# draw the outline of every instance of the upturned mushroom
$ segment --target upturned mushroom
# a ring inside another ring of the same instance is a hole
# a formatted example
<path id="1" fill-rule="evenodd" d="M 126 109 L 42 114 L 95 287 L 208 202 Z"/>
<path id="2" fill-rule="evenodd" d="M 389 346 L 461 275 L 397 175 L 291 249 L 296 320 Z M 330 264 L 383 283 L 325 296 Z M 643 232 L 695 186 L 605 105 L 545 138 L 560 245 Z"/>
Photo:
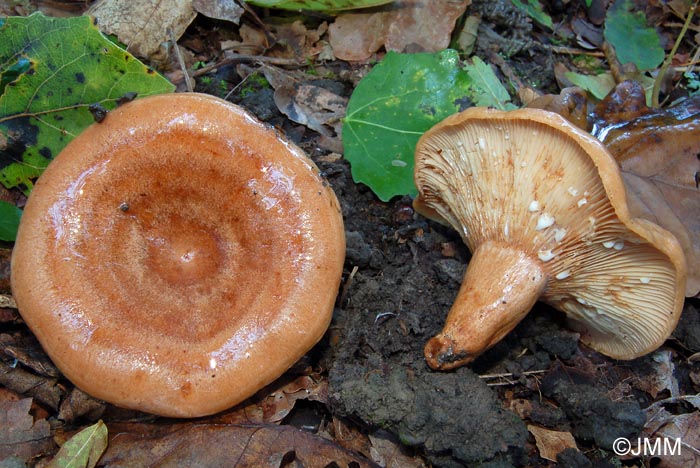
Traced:
<path id="1" fill-rule="evenodd" d="M 650 221 L 631 217 L 626 204 L 625 191 L 617 164 L 601 143 L 554 113 L 530 108 L 507 112 L 482 108 L 470 108 L 439 123 L 422 136 L 416 148 L 415 180 L 419 193 L 414 205 L 418 211 L 457 230 L 472 254 L 464 279 L 441 333 L 429 340 L 425 347 L 425 357 L 431 368 L 445 370 L 467 364 L 510 332 L 539 299 L 564 312 L 583 342 L 599 352 L 618 359 L 631 359 L 657 349 L 670 334 L 678 321 L 683 306 L 686 274 L 683 252 L 674 236 Z"/>
<path id="2" fill-rule="evenodd" d="M 211 414 L 237 404 L 282 374 L 321 338 L 329 323 L 342 272 L 345 249 L 343 223 L 337 199 L 311 160 L 301 150 L 233 104 L 205 94 L 178 94 L 149 97 L 123 105 L 73 140 L 54 160 L 39 179 L 26 204 L 12 258 L 12 289 L 21 314 L 52 360 L 69 380 L 87 393 L 117 405 L 167 416 L 192 417 Z"/>

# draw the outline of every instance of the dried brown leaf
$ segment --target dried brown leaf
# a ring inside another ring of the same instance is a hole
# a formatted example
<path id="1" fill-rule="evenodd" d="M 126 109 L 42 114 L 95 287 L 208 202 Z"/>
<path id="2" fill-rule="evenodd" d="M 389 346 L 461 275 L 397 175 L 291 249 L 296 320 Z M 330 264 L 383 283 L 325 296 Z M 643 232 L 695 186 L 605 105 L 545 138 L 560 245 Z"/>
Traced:
<path id="1" fill-rule="evenodd" d="M 673 357 L 671 351 L 657 351 L 652 355 L 653 365 L 656 374 L 642 378 L 636 378 L 634 386 L 639 389 L 647 392 L 654 400 L 662 391 L 668 391 L 671 397 L 675 398 L 680 394 L 678 381 L 674 375 L 675 366 L 672 359 Z"/>
<path id="2" fill-rule="evenodd" d="M 239 24 L 240 19 L 245 10 L 234 0 L 193 0 L 192 2 L 194 10 L 208 17 L 232 22 L 236 24 Z"/>
<path id="3" fill-rule="evenodd" d="M 382 47 L 386 39 L 386 24 L 393 15 L 390 11 L 368 13 L 351 13 L 339 15 L 329 27 L 329 41 L 335 56 L 341 60 L 352 61 L 360 61 L 368 59 L 373 54 Z"/>
<path id="4" fill-rule="evenodd" d="M 394 2 L 391 7 L 381 9 L 370 12 L 351 13 L 339 15 L 329 29 L 329 41 L 336 57 L 343 60 L 354 61 L 366 60 L 384 44 L 386 50 L 401 52 L 435 52 L 448 48 L 455 21 L 464 13 L 471 0 L 403 0 Z"/>
<path id="5" fill-rule="evenodd" d="M 27 335 L 0 333 L 0 352 L 10 357 L 23 366 L 32 370 L 37 374 L 41 376 L 52 377 L 60 377 L 59 371 L 44 352 L 37 340 L 32 337 L 25 336 Z"/>
<path id="6" fill-rule="evenodd" d="M 49 422 L 44 419 L 35 421 L 31 414 L 29 414 L 32 402 L 32 398 L 27 398 L 17 401 L 0 401 L 0 461 L 10 457 L 16 457 L 22 460 L 26 460 L 52 451 L 55 447 Z"/>
<path id="7" fill-rule="evenodd" d="M 660 459 L 659 468 L 683 468 L 687 467 L 700 466 L 700 414 L 699 412 L 676 415 L 654 433 L 651 446 L 654 448 L 653 439 L 661 439 L 656 446 L 659 449 L 653 454 Z M 678 450 L 675 448 L 678 443 Z"/>
<path id="8" fill-rule="evenodd" d="M 556 461 L 557 455 L 568 448 L 578 449 L 573 436 L 570 432 L 556 431 L 532 425 L 527 425 L 528 431 L 533 434 L 541 457 L 548 460 Z"/>
<path id="9" fill-rule="evenodd" d="M 342 447 L 346 449 L 363 455 L 370 458 L 371 447 L 371 443 L 368 436 L 356 426 L 348 423 L 341 418 L 334 417 L 326 429 L 326 434 L 320 434 L 334 441 Z"/>
<path id="10" fill-rule="evenodd" d="M 302 400 L 317 401 L 325 403 L 327 399 L 327 381 L 310 376 L 302 376 L 276 387 L 280 383 L 276 382 L 257 393 L 260 397 L 252 398 L 249 404 L 232 409 L 215 417 L 212 422 L 223 424 L 267 424 L 280 422 L 291 412 L 297 401 Z"/>
<path id="11" fill-rule="evenodd" d="M 175 39 L 179 38 L 196 16 L 191 0 L 101 0 L 91 6 L 86 13 L 97 18 L 100 29 L 104 32 L 117 35 L 120 41 L 126 44 L 129 51 L 136 55 L 143 57 L 148 57 L 157 52 L 162 42 L 170 40 L 170 30 Z"/>
<path id="12" fill-rule="evenodd" d="M 402 52 L 437 52 L 448 47 L 456 21 L 465 11 L 471 0 L 405 0 L 399 3 L 400 7 L 395 10 L 396 15 L 388 25 L 385 46 L 387 50 Z"/>
<path id="13" fill-rule="evenodd" d="M 136 424 L 120 426 L 110 425 L 110 434 L 116 434 L 112 439 L 98 466 L 121 467 L 146 466 L 153 468 L 192 466 L 235 466 L 239 468 L 259 468 L 289 466 L 294 462 L 306 468 L 324 468 L 334 463 L 339 467 L 373 468 L 377 465 L 341 448 L 329 441 L 314 435 L 289 426 L 244 426 L 196 424 L 191 423 L 168 426 Z"/>
<path id="14" fill-rule="evenodd" d="M 312 77 L 302 78 L 288 73 L 278 68 L 265 66 L 263 70 L 265 77 L 274 89 L 274 100 L 279 110 L 293 121 L 303 125 L 315 131 L 328 138 L 339 140 L 340 129 L 347 105 L 347 98 L 340 96 L 329 90 L 313 84 Z"/>
<path id="15" fill-rule="evenodd" d="M 105 411 L 107 404 L 103 401 L 95 398 L 87 394 L 78 388 L 74 388 L 70 393 L 67 398 L 64 399 L 59 408 L 58 419 L 68 423 L 72 422 L 81 417 L 85 417 L 88 420 L 93 421 L 99 419 Z"/>

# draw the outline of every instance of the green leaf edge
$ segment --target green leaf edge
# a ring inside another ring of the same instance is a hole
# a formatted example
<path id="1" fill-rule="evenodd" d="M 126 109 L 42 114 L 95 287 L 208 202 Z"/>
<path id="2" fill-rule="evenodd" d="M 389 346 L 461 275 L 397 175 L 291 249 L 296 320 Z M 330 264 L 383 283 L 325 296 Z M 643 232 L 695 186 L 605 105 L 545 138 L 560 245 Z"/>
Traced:
<path id="1" fill-rule="evenodd" d="M 14 242 L 16 239 L 17 232 L 23 211 L 13 204 L 0 200 L 0 240 Z"/>

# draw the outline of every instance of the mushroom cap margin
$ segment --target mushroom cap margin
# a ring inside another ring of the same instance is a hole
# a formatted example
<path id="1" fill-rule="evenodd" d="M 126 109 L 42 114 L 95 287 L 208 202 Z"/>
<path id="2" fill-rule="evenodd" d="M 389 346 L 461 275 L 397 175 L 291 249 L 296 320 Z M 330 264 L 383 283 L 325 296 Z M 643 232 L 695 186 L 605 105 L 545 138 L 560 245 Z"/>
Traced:
<path id="1" fill-rule="evenodd" d="M 345 249 L 342 217 L 337 199 L 311 160 L 301 150 L 236 106 L 209 95 L 193 93 L 155 96 L 136 100 L 110 112 L 104 122 L 90 126 L 58 155 L 39 179 L 26 205 L 12 258 L 12 288 L 22 316 L 54 362 L 69 380 L 91 395 L 122 406 L 167 416 L 190 417 L 210 414 L 235 405 L 278 377 L 322 338 L 329 323 L 342 272 Z M 87 209 L 78 204 L 82 199 L 98 203 Z M 166 309 L 166 295 L 174 295 L 172 310 Z M 210 209 L 205 216 L 194 213 L 201 205 Z M 236 226 L 254 228 L 252 233 L 242 234 Z M 246 210 L 256 208 L 251 217 L 242 222 Z M 125 274 L 134 265 L 141 270 Z M 158 200 L 158 189 L 166 194 Z"/>

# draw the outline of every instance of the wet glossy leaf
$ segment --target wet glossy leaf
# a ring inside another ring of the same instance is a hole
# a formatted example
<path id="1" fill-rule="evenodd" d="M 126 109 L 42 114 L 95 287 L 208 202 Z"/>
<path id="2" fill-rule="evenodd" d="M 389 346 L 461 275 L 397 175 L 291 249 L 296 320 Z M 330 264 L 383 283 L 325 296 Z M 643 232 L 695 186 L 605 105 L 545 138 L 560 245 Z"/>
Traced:
<path id="1" fill-rule="evenodd" d="M 700 191 L 698 184 L 700 169 L 700 97 L 689 98 L 666 110 L 651 109 L 645 106 L 643 90 L 637 85 L 630 89 L 632 81 L 619 84 L 614 92 L 598 105 L 593 113 L 599 117 L 594 126 L 595 134 L 615 157 L 620 165 L 627 191 L 629 208 L 632 214 L 652 221 L 670 231 L 675 235 L 684 251 L 688 270 L 686 296 L 695 296 L 700 290 Z"/>
<path id="2" fill-rule="evenodd" d="M 343 127 L 343 140 L 345 148 L 345 157 L 350 161 L 354 180 L 368 185 L 380 199 L 386 201 L 397 195 L 416 194 L 413 179 L 413 155 L 418 138 L 428 129 L 449 115 L 468 107 L 474 94 L 469 75 L 460 67 L 457 52 L 449 49 L 435 54 L 405 54 L 389 53 L 357 86 L 350 99 Z"/>
<path id="3" fill-rule="evenodd" d="M 105 110 L 115 107 L 121 98 L 136 95 L 142 96 L 173 91 L 173 87 L 168 81 L 148 68 L 102 35 L 89 17 L 53 18 L 36 13 L 28 17 L 8 17 L 0 25 L 0 64 L 4 64 L 0 73 L 0 180 L 7 188 L 21 186 L 27 193 L 31 188 L 33 179 L 39 176 L 48 163 L 67 143 L 95 120 L 89 106 L 102 106 Z"/>
<path id="4" fill-rule="evenodd" d="M 643 13 L 639 11 L 632 11 L 634 5 L 631 0 L 617 0 L 609 9 L 606 17 L 604 34 L 605 38 L 614 48 L 618 59 L 622 64 L 631 62 L 635 64 L 639 70 L 651 70 L 660 65 L 664 58 L 665 54 L 660 42 L 660 38 L 654 28 L 648 26 L 646 19 Z"/>
<path id="5" fill-rule="evenodd" d="M 22 213 L 22 211 L 14 205 L 0 200 L 0 240 L 7 241 L 14 241 L 15 239 L 19 223 Z"/>
<path id="6" fill-rule="evenodd" d="M 106 426 L 101 420 L 96 423 L 82 430 L 65 442 L 57 454 L 49 464 L 47 468 L 93 468 L 97 463 L 107 446 L 107 441 L 108 431 Z"/>
<path id="7" fill-rule="evenodd" d="M 246 0 L 247 3 L 263 7 L 293 10 L 308 10 L 325 11 L 342 10 L 364 8 L 376 6 L 390 3 L 394 0 Z"/>

